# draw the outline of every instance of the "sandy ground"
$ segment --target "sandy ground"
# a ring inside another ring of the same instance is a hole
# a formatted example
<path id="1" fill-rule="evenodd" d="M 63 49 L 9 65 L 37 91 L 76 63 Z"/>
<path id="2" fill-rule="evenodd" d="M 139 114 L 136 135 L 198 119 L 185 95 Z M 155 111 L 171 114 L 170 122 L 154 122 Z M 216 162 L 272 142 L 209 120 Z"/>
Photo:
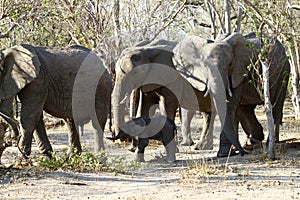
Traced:
<path id="1" fill-rule="evenodd" d="M 278 160 L 272 162 L 266 158 L 265 153 L 247 155 L 242 157 L 238 156 L 227 158 L 216 158 L 218 142 L 217 127 L 214 142 L 214 151 L 194 151 L 192 147 L 179 146 L 176 163 L 170 164 L 163 161 L 160 156 L 164 153 L 163 146 L 153 142 L 146 150 L 145 157 L 146 162 L 141 164 L 134 170 L 128 170 L 126 174 L 107 172 L 91 172 L 79 173 L 75 171 L 67 170 L 50 171 L 25 168 L 21 169 L 17 168 L 5 169 L 0 167 L 0 199 L 300 199 L 300 145 L 288 144 L 278 145 L 277 150 Z M 59 127 L 48 129 L 49 137 L 55 151 L 58 152 L 67 147 L 67 127 Z M 105 140 L 107 157 L 112 157 L 125 154 L 126 162 L 132 162 L 135 155 L 127 150 L 127 144 L 118 144 Z M 299 137 L 299 125 L 286 117 L 281 132 L 282 139 Z M 6 166 L 12 164 L 18 153 L 16 147 L 10 147 L 5 150 L 1 162 Z M 82 140 L 84 151 L 91 151 L 93 144 L 91 125 L 87 125 Z M 193 120 L 193 136 L 196 142 L 200 131 L 198 124 L 200 119 L 199 113 Z M 34 143 L 33 156 L 38 154 Z M 264 115 L 261 115 L 261 121 L 265 123 Z M 180 126 L 177 134 L 180 141 Z M 241 141 L 245 134 L 241 131 Z M 107 131 L 105 135 L 111 135 Z"/>

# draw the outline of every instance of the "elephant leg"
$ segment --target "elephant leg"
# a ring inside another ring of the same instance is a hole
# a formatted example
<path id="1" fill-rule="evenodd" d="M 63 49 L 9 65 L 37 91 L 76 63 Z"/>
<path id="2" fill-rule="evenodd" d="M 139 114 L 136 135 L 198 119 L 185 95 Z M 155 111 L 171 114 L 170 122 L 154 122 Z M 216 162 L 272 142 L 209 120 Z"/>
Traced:
<path id="1" fill-rule="evenodd" d="M 280 126 L 282 123 L 283 114 L 282 112 L 284 101 L 284 98 L 283 99 L 283 100 L 279 99 L 275 104 L 272 111 L 273 113 L 274 122 L 275 128 L 274 133 L 275 131 L 275 142 L 279 142 L 280 141 L 279 134 Z M 283 98 L 284 96 L 285 98 L 285 93 L 281 95 L 284 95 Z"/>
<path id="2" fill-rule="evenodd" d="M 174 121 L 176 114 L 177 108 L 179 107 L 179 103 L 177 99 L 177 98 L 172 91 L 165 87 L 163 87 L 157 92 L 159 96 L 162 96 L 164 100 L 164 104 L 165 112 L 168 117 Z"/>
<path id="3" fill-rule="evenodd" d="M 256 117 L 255 113 L 254 109 L 255 110 L 256 105 L 240 105 L 238 110 L 237 113 L 237 117 L 243 129 L 246 133 L 247 135 L 250 139 L 251 144 L 255 144 L 259 143 L 260 144 L 263 140 L 264 139 L 263 128 Z"/>
<path id="4" fill-rule="evenodd" d="M 94 147 L 94 151 L 96 152 L 100 152 L 98 151 L 104 150 L 104 145 L 103 134 L 105 127 L 105 126 L 107 119 L 107 114 L 106 116 L 103 112 L 102 115 L 97 118 L 99 120 L 92 120 L 92 124 L 94 131 L 94 141 L 95 139 Z"/>
<path id="5" fill-rule="evenodd" d="M 80 141 L 79 134 L 77 130 L 73 119 L 71 118 L 68 118 L 64 119 L 66 123 L 69 130 L 68 133 L 69 145 L 69 149 L 67 153 L 70 154 L 72 154 L 76 149 L 76 153 L 81 153 L 82 151 L 82 149 Z"/>
<path id="6" fill-rule="evenodd" d="M 53 150 L 47 135 L 43 119 L 43 115 L 41 115 L 41 116 L 36 129 L 36 132 L 34 132 L 34 138 L 41 153 L 46 155 L 50 157 L 51 157 L 51 152 L 53 152 Z"/>
<path id="7" fill-rule="evenodd" d="M 134 152 L 135 152 L 138 144 L 138 139 L 134 137 L 132 137 L 131 140 L 131 144 L 128 148 L 129 151 Z"/>
<path id="8" fill-rule="evenodd" d="M 166 150 L 167 156 L 167 161 L 171 163 L 174 163 L 176 159 L 176 155 L 175 155 L 177 150 L 175 138 L 174 128 L 171 126 L 169 127 L 164 127 L 164 129 L 162 131 L 162 142 Z"/>
<path id="9" fill-rule="evenodd" d="M 140 112 L 141 116 L 150 116 L 154 115 L 154 111 L 153 106 L 159 104 L 159 100 L 160 100 L 158 96 L 153 92 L 144 93 L 142 92 L 140 96 L 141 99 L 137 98 L 141 104 L 141 108 Z M 139 141 L 135 138 L 132 138 L 130 146 L 129 145 L 128 150 L 132 152 L 136 152 L 137 150 L 138 145 Z"/>
<path id="10" fill-rule="evenodd" d="M 239 153 L 243 155 L 247 153 L 243 148 L 240 143 L 238 139 L 238 135 L 235 122 L 236 114 L 239 104 L 242 88 L 240 85 L 239 87 L 233 88 L 232 91 L 232 95 L 228 95 L 228 92 L 226 95 L 227 102 L 226 105 L 226 109 L 225 118 L 222 129 L 220 137 L 220 141 L 219 150 L 217 154 L 218 157 L 224 157 L 237 155 Z M 238 152 L 236 151 L 231 147 L 233 146 L 240 151 Z"/>
<path id="11" fill-rule="evenodd" d="M 84 124 L 80 125 L 79 124 L 77 128 L 80 136 L 81 138 L 84 134 Z"/>
<path id="12" fill-rule="evenodd" d="M 44 91 L 39 90 L 39 86 L 32 84 L 32 85 L 23 90 L 19 93 L 19 98 L 22 104 L 21 111 L 20 119 L 21 123 L 21 129 L 22 131 L 21 136 L 18 143 L 19 148 L 21 152 L 24 156 L 28 156 L 31 154 L 31 150 L 33 135 L 34 130 L 36 129 L 39 122 L 41 118 L 45 101 L 46 99 L 46 95 L 42 92 Z"/>
<path id="13" fill-rule="evenodd" d="M 155 114 L 155 110 L 154 107 L 156 107 L 159 103 L 159 97 L 154 93 L 156 92 L 149 92 L 147 93 L 142 93 L 141 108 L 141 116 L 153 116 Z"/>
<path id="14" fill-rule="evenodd" d="M 181 130 L 183 139 L 181 143 L 180 144 L 184 146 L 190 146 L 194 144 L 193 140 L 192 140 L 190 128 L 192 118 L 195 113 L 195 111 L 191 111 L 183 108 L 181 108 Z"/>
<path id="15" fill-rule="evenodd" d="M 214 115 L 212 118 L 212 113 L 210 113 L 202 112 L 204 118 L 203 125 L 203 129 L 200 138 L 199 142 L 196 144 L 194 149 L 197 150 L 213 150 L 213 127 Z"/>
<path id="16" fill-rule="evenodd" d="M 149 139 L 147 138 L 139 138 L 137 148 L 135 152 L 136 154 L 136 160 L 140 162 L 145 162 L 144 157 L 144 153 L 145 149 L 148 145 L 149 143 Z"/>

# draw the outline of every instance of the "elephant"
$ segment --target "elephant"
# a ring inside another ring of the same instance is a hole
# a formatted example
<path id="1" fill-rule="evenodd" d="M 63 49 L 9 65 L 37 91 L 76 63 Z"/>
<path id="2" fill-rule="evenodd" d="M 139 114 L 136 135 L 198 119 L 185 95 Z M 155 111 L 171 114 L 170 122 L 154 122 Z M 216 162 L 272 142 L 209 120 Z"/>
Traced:
<path id="1" fill-rule="evenodd" d="M 95 143 L 94 150 L 97 151 L 104 148 L 103 139 L 103 131 L 110 111 L 112 84 L 111 76 L 103 65 L 101 61 L 90 49 L 77 45 L 62 48 L 34 46 L 27 44 L 20 44 L 7 49 L 0 53 L 0 106 L 6 101 L 16 96 L 20 99 L 21 105 L 20 121 L 21 131 L 18 147 L 24 156 L 30 156 L 33 136 L 37 136 L 40 149 L 41 152 L 47 155 L 51 154 L 52 148 L 47 137 L 43 120 L 43 110 L 55 117 L 62 118 L 66 121 L 69 128 L 69 151 L 76 148 L 79 154 L 82 150 L 78 132 L 76 126 L 91 119 L 94 130 Z M 36 130 L 35 134 L 32 133 Z"/>
<path id="2" fill-rule="evenodd" d="M 158 104 L 159 101 L 163 99 L 165 105 L 169 105 L 166 108 L 166 113 L 169 118 L 174 119 L 178 105 L 176 98 L 172 92 L 167 88 L 157 84 L 149 84 L 145 85 L 139 84 L 139 77 L 134 81 L 126 88 L 124 82 L 130 73 L 140 66 L 145 66 L 150 68 L 157 63 L 159 64 L 168 66 L 174 68 L 172 61 L 172 48 L 177 44 L 173 42 L 164 40 L 156 40 L 152 42 L 146 41 L 141 42 L 134 46 L 124 50 L 117 61 L 115 67 L 115 83 L 112 96 L 112 103 L 114 118 L 115 132 L 119 132 L 120 125 L 126 121 L 124 120 L 125 114 L 125 102 L 123 98 L 128 98 L 132 90 L 139 88 L 136 92 L 142 91 L 141 104 L 141 116 L 149 116 L 150 109 L 152 106 Z M 135 104 L 138 104 L 139 98 L 136 98 Z M 134 111 L 136 114 L 137 107 L 136 105 Z M 150 112 L 150 116 L 154 113 Z"/>
<path id="3" fill-rule="evenodd" d="M 144 152 L 149 143 L 149 139 L 152 139 L 161 141 L 166 149 L 167 155 L 167 160 L 172 163 L 175 162 L 176 158 L 175 154 L 176 152 L 176 146 L 175 137 L 177 128 L 173 120 L 165 116 L 159 115 L 149 117 L 145 116 L 134 118 L 126 122 L 125 124 L 128 128 L 127 127 L 128 132 L 127 133 L 121 130 L 116 136 L 112 137 L 107 137 L 107 139 L 114 140 L 132 138 L 136 138 L 137 141 L 136 158 L 139 161 L 144 162 Z"/>
<path id="4" fill-rule="evenodd" d="M 215 110 L 218 114 L 222 125 L 222 129 L 220 137 L 220 147 L 217 156 L 222 157 L 230 155 L 236 155 L 238 152 L 232 151 L 231 146 L 235 146 L 241 155 L 247 153 L 242 147 L 238 139 L 237 132 L 238 123 L 239 121 L 246 132 L 252 136 L 252 141 L 262 141 L 264 137 L 261 126 L 258 121 L 254 113 L 255 106 L 263 104 L 263 100 L 254 86 L 254 83 L 258 83 L 256 74 L 250 64 L 256 63 L 261 44 L 261 40 L 252 33 L 245 36 L 239 33 L 234 33 L 219 38 L 214 41 L 207 40 L 197 36 L 186 36 L 173 50 L 173 61 L 179 73 L 194 87 L 200 91 L 204 91 L 210 94 Z M 270 95 L 273 106 L 273 114 L 275 125 L 275 132 L 277 136 L 279 132 L 279 126 L 282 121 L 282 109 L 285 98 L 290 69 L 288 59 L 283 46 L 277 39 L 273 45 L 268 48 L 268 58 L 270 69 Z M 261 67 L 257 71 L 261 71 Z M 250 119 L 246 119 L 248 115 Z"/>
<path id="5" fill-rule="evenodd" d="M 128 98 L 129 94 L 133 88 L 139 88 L 138 91 L 141 91 L 141 116 L 150 116 L 154 114 L 153 106 L 159 104 L 163 104 L 165 115 L 174 120 L 176 112 L 179 106 L 179 102 L 178 99 L 183 99 L 182 95 L 178 95 L 177 97 L 171 89 L 181 91 L 184 87 L 186 88 L 191 85 L 175 71 L 175 67 L 172 61 L 173 54 L 172 50 L 177 43 L 165 40 L 156 40 L 151 42 L 145 41 L 142 42 L 133 47 L 130 47 L 124 50 L 116 63 L 115 71 L 116 77 L 115 85 L 112 97 L 115 127 L 117 128 L 116 133 L 123 122 L 124 124 L 125 107 L 124 98 Z M 205 92 L 199 91 L 194 88 L 191 88 L 195 94 L 197 101 L 202 103 L 197 104 L 197 109 L 203 112 L 207 120 L 203 124 L 203 129 L 202 136 L 213 135 L 205 133 L 213 130 L 209 128 L 209 120 L 211 116 L 211 103 L 209 95 L 208 93 L 205 97 Z M 152 80 L 151 84 L 145 82 L 146 77 L 155 77 L 151 71 L 158 68 L 158 73 L 164 74 L 165 71 L 167 77 L 172 77 L 169 73 L 176 73 L 178 74 L 173 76 L 176 81 L 175 85 L 164 86 L 157 81 L 156 85 Z M 134 84 L 124 89 L 124 82 L 132 73 L 132 80 L 129 84 Z M 202 145 L 203 142 L 200 142 L 199 148 L 210 149 L 212 148 L 212 142 Z M 130 151 L 135 151 L 135 146 L 134 144 L 130 147 Z M 187 105 L 189 109 L 190 103 L 184 101 L 182 103 Z M 137 97 L 135 101 L 136 102 L 140 101 Z M 175 87 L 180 85 L 181 84 L 180 89 Z M 171 72 L 170 69 L 174 69 Z M 139 103 L 135 103 L 136 106 Z M 184 96 L 189 96 L 188 94 Z"/>

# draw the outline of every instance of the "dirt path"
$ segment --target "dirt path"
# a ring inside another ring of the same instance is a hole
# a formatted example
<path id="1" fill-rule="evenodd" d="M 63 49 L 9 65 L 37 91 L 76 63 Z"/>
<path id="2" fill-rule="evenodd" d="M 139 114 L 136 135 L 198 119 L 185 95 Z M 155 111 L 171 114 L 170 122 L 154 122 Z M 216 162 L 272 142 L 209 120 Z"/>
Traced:
<path id="1" fill-rule="evenodd" d="M 178 161 L 174 164 L 169 164 L 160 159 L 164 151 L 163 146 L 153 143 L 146 150 L 145 163 L 138 165 L 136 170 L 128 170 L 126 174 L 103 172 L 90 172 L 80 173 L 68 170 L 51 172 L 31 169 L 6 169 L 0 168 L 0 199 L 300 199 L 300 158 L 299 147 L 285 145 L 279 146 L 280 159 L 275 161 L 269 161 L 264 154 L 240 156 L 219 159 L 215 158 L 217 148 L 213 151 L 195 151 L 188 147 L 179 146 L 179 152 L 176 156 Z M 60 152 L 67 145 L 67 136 L 65 127 L 48 130 L 50 140 L 56 152 Z M 116 144 L 106 140 L 106 154 L 110 157 L 125 155 L 126 162 L 132 162 L 134 155 L 126 150 L 126 144 Z M 1 161 L 5 164 L 13 163 L 17 153 L 17 148 L 10 147 L 5 150 Z M 90 151 L 92 146 L 92 129 L 87 125 L 82 140 L 85 151 Z M 286 123 L 282 132 L 289 135 L 299 135 L 297 126 L 292 123 Z M 199 128 L 194 125 L 193 129 L 195 133 L 200 132 Z M 39 154 L 34 146 L 33 156 Z M 217 134 L 214 141 L 216 147 L 218 144 Z"/>

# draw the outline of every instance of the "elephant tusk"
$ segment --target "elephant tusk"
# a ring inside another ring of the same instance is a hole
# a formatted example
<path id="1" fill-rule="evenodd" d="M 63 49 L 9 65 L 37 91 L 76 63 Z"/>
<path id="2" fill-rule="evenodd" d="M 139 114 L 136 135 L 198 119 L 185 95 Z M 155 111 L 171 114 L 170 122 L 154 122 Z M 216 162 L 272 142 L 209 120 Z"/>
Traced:
<path id="1" fill-rule="evenodd" d="M 210 91 L 210 89 L 208 85 L 207 86 L 204 96 L 205 97 L 207 97 Z"/>
<path id="2" fill-rule="evenodd" d="M 120 104 L 122 104 L 126 103 L 128 96 L 129 95 L 125 95 L 125 96 L 120 102 Z"/>
<path id="3" fill-rule="evenodd" d="M 230 87 L 228 87 L 228 90 L 227 88 L 229 96 L 232 97 L 232 93 Z"/>

